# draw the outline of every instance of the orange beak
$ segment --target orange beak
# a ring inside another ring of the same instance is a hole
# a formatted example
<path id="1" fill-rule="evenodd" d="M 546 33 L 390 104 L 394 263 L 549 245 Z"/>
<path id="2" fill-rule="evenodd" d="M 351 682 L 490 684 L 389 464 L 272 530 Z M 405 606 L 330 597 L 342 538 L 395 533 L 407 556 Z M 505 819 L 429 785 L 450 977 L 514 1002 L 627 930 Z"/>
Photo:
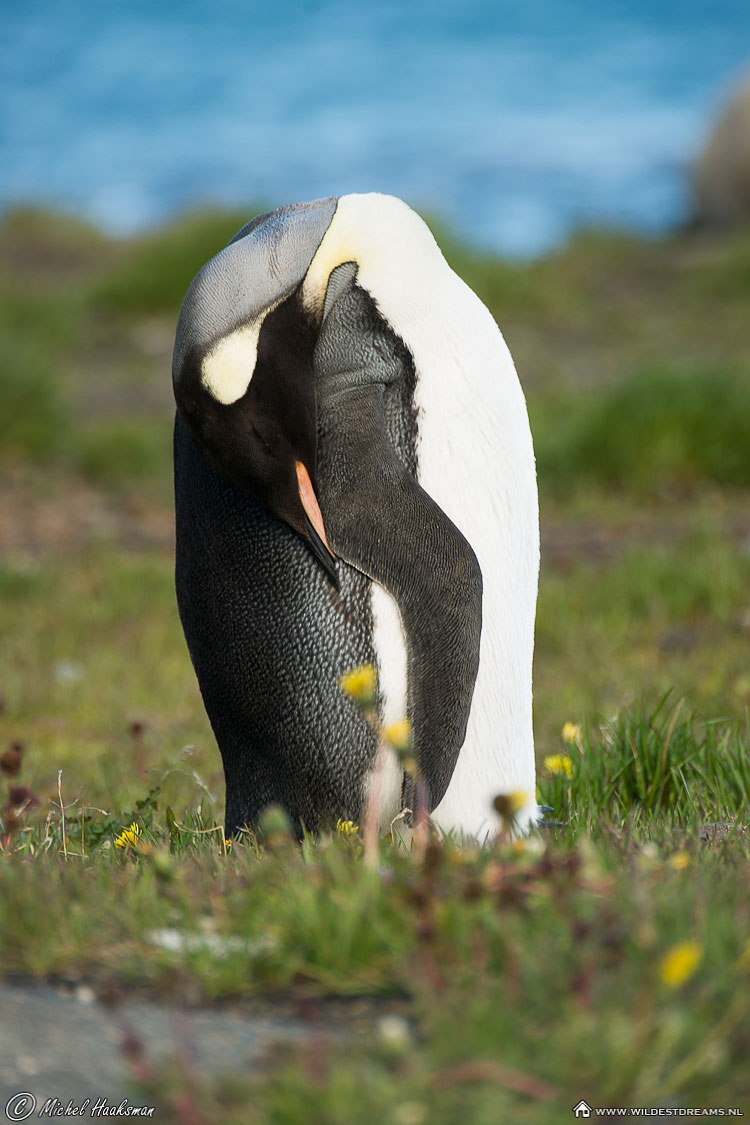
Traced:
<path id="1" fill-rule="evenodd" d="M 307 468 L 301 461 L 296 461 L 296 468 L 299 496 L 308 519 L 318 538 L 330 555 L 332 560 L 336 558 L 328 542 L 322 516 L 312 483 Z"/>

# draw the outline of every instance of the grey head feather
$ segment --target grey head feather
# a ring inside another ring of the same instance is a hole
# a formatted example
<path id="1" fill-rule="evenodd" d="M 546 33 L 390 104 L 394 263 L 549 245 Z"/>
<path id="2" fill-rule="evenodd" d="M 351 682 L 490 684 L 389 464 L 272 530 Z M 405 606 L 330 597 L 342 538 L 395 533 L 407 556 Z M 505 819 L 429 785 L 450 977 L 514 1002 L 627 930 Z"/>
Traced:
<path id="1" fill-rule="evenodd" d="M 194 348 L 205 350 L 213 343 L 259 315 L 294 291 L 303 280 L 314 256 L 335 214 L 338 197 L 291 205 L 258 217 L 241 229 L 224 249 L 202 267 L 194 279 L 184 299 L 178 323 L 173 360 L 173 379 L 177 380 L 188 352 Z"/>

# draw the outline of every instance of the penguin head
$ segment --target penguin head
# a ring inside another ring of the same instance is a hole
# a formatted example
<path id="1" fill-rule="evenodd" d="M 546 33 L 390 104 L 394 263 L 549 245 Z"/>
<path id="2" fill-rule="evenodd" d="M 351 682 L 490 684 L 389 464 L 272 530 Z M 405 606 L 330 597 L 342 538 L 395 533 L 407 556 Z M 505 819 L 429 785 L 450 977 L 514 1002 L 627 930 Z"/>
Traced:
<path id="1" fill-rule="evenodd" d="M 365 409 L 372 428 L 359 436 L 363 455 L 348 477 L 344 495 L 328 489 L 323 504 L 333 526 L 335 553 L 372 576 L 367 556 L 382 544 L 382 530 L 373 527 L 369 540 L 365 524 L 344 529 L 339 515 L 357 500 L 362 512 L 374 509 L 378 487 L 389 471 L 390 447 L 384 431 L 382 400 L 359 392 L 382 390 L 397 377 L 394 340 L 411 340 L 413 330 L 435 336 L 434 316 L 422 315 L 421 301 L 429 311 L 435 303 L 432 292 L 447 266 L 426 224 L 399 199 L 373 194 L 339 197 L 292 205 L 256 218 L 198 272 L 187 293 L 179 318 L 173 364 L 173 381 L 178 410 L 196 446 L 215 469 L 302 535 L 335 583 L 334 557 L 320 511 L 316 476 L 318 422 L 335 418 L 336 437 L 345 443 L 339 461 L 348 459 Z M 342 298 L 356 290 L 367 311 L 349 308 Z M 374 337 L 388 336 L 385 348 Z"/>
<path id="2" fill-rule="evenodd" d="M 335 584 L 336 572 L 316 494 L 315 477 L 317 429 L 312 357 L 317 335 L 316 318 L 302 302 L 301 283 L 335 209 L 335 200 L 323 200 L 259 217 L 237 234 L 230 244 L 199 271 L 184 300 L 178 324 L 173 364 L 173 383 L 178 410 L 199 451 L 217 471 L 303 536 Z"/>

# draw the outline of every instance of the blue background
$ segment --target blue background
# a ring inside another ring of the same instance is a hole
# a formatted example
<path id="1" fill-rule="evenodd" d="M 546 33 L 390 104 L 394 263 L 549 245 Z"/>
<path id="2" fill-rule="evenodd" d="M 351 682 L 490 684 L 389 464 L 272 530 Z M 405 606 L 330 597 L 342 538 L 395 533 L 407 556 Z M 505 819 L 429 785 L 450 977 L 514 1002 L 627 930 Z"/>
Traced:
<path id="1" fill-rule="evenodd" d="M 488 0 L 357 3 L 347 2 L 242 4 L 237 0 L 74 4 L 65 0 L 34 0 L 8 5 L 3 15 L 0 79 L 0 203 L 39 201 L 87 215 L 112 231 L 125 233 L 160 220 L 180 208 L 206 202 L 248 207 L 357 190 L 386 190 L 445 218 L 466 238 L 514 254 L 535 254 L 558 242 L 581 222 L 660 230 L 685 218 L 689 209 L 686 168 L 750 56 L 750 3 L 746 0 L 579 3 L 492 3 Z"/>

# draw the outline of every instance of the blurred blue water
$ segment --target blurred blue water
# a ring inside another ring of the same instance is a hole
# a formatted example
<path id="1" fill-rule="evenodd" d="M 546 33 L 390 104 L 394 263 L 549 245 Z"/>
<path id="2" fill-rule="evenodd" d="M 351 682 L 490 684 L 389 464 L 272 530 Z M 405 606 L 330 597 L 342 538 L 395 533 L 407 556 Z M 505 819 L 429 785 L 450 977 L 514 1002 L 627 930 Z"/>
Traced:
<path id="1" fill-rule="evenodd" d="M 489 0 L 389 0 L 359 5 L 353 0 L 256 4 L 239 0 L 181 0 L 81 3 L 70 0 L 8 0 L 0 29 L 0 205 L 33 199 L 81 212 L 116 232 L 129 232 L 194 203 L 211 201 L 244 206 L 373 189 L 392 192 L 443 216 L 474 241 L 514 254 L 535 254 L 558 242 L 580 223 L 606 223 L 656 231 L 683 219 L 688 209 L 685 170 L 717 109 L 750 57 L 750 0 L 637 0 L 493 2 Z"/>

